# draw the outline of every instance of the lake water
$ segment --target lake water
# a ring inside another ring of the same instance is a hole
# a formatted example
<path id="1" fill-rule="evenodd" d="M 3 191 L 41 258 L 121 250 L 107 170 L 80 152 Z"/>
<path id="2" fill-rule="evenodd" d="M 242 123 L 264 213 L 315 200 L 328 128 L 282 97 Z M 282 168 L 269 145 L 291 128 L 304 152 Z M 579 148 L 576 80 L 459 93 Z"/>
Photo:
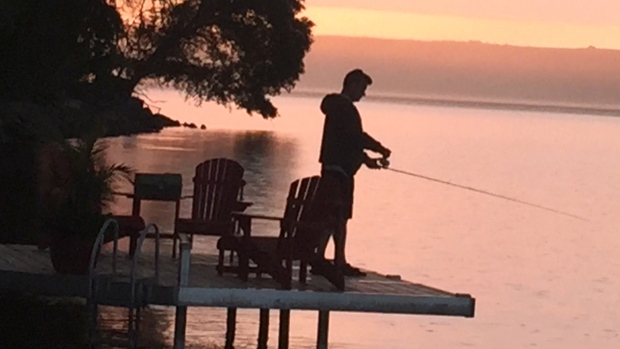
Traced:
<path id="1" fill-rule="evenodd" d="M 354 216 L 349 225 L 348 258 L 353 264 L 454 292 L 472 294 L 478 300 L 474 319 L 418 316 L 332 313 L 329 348 L 551 348 L 620 348 L 620 200 L 620 119 L 596 116 L 431 107 L 361 101 L 358 105 L 367 131 L 393 150 L 392 167 L 493 192 L 588 218 L 587 222 L 520 204 L 388 171 L 361 170 L 357 176 Z M 190 192 L 194 167 L 203 160 L 219 156 L 234 158 L 246 168 L 246 199 L 255 203 L 251 213 L 281 214 L 289 183 L 296 178 L 319 173 L 318 154 L 323 118 L 318 108 L 319 99 L 281 97 L 275 100 L 282 117 L 272 121 L 215 106 L 193 107 L 171 92 L 155 91 L 149 95 L 162 109 L 162 113 L 178 120 L 207 125 L 208 130 L 168 129 L 161 133 L 111 139 L 111 159 L 124 162 L 143 172 L 182 172 L 186 192 Z M 189 311 L 188 342 L 197 348 L 219 347 L 224 343 L 225 309 L 193 309 Z M 313 348 L 316 340 L 316 312 L 293 312 L 291 326 L 292 348 Z M 236 348 L 255 348 L 258 323 L 258 311 L 240 311 Z M 169 229 L 172 207 L 146 204 L 143 211 L 147 221 L 155 221 Z M 271 322 L 270 347 L 276 348 L 277 319 L 275 311 Z M 160 309 L 158 317 L 165 325 L 173 315 L 172 310 Z M 171 339 L 172 329 L 163 325 L 163 338 Z M 117 210 L 129 210 L 129 203 L 119 201 Z"/>

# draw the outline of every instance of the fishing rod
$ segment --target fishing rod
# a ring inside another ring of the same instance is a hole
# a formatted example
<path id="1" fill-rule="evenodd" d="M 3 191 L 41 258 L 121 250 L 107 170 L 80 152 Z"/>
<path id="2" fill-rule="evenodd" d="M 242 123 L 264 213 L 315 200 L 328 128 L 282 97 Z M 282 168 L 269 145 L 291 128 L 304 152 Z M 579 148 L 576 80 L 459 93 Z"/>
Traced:
<path id="1" fill-rule="evenodd" d="M 381 164 L 382 168 L 395 172 L 423 179 L 435 182 L 452 186 L 463 189 L 468 190 L 506 200 L 519 203 L 563 215 L 571 217 L 577 219 L 585 221 L 589 221 L 588 219 L 569 213 L 558 210 L 540 205 L 528 202 L 514 198 L 471 187 L 422 175 L 416 173 L 410 172 L 388 167 L 390 162 L 385 159 L 378 159 L 379 163 Z"/>

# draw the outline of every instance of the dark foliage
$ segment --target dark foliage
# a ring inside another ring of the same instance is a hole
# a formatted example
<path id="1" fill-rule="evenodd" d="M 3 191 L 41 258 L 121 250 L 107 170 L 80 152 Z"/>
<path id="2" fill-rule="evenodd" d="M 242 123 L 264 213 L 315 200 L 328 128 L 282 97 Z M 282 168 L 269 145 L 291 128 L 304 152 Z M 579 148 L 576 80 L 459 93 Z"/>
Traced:
<path id="1" fill-rule="evenodd" d="M 258 111 L 265 117 L 275 116 L 277 111 L 267 97 L 279 94 L 283 90 L 291 90 L 304 69 L 303 58 L 310 48 L 312 23 L 306 17 L 298 17 L 303 7 L 303 0 L 196 0 L 178 1 L 153 0 L 139 2 L 126 0 L 121 7 L 126 12 L 134 14 L 126 23 L 127 33 L 125 45 L 120 45 L 129 64 L 125 73 L 131 88 L 145 79 L 159 84 L 170 85 L 185 92 L 189 98 L 193 98 L 198 102 L 210 100 L 223 104 L 236 104 L 249 112 Z"/>
<path id="2" fill-rule="evenodd" d="M 0 97 L 7 100 L 26 100 L 41 103 L 59 99 L 81 89 L 83 85 L 93 82 L 98 76 L 110 76 L 120 62 L 116 46 L 122 30 L 122 23 L 119 15 L 113 7 L 101 0 L 48 0 L 44 1 L 32 0 L 5 0 L 0 3 L 0 43 L 3 47 L 0 51 Z"/>
<path id="3" fill-rule="evenodd" d="M 234 104 L 251 112 L 258 112 L 267 118 L 278 114 L 268 97 L 293 88 L 304 68 L 303 59 L 311 44 L 311 21 L 299 15 L 303 7 L 303 0 L 120 0 L 5 0 L 0 3 L 0 43 L 3 48 L 0 52 L 0 98 L 12 100 L 19 99 L 43 102 L 67 97 L 102 105 L 129 97 L 142 82 L 176 87 L 198 103 L 209 100 L 224 104 Z"/>

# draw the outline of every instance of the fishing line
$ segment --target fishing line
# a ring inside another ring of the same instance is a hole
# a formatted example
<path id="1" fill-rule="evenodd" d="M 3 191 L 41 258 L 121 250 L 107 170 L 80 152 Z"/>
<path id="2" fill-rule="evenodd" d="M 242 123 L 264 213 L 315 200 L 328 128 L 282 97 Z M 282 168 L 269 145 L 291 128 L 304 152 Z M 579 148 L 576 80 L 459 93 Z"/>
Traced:
<path id="1" fill-rule="evenodd" d="M 384 167 L 384 169 L 403 174 L 427 180 L 435 182 L 452 186 L 463 189 L 468 190 L 506 200 L 519 203 L 563 215 L 589 222 L 589 220 L 585 218 L 569 213 L 551 208 L 536 204 L 510 197 L 471 187 L 454 183 L 452 182 L 441 180 L 418 174 L 388 167 Z"/>

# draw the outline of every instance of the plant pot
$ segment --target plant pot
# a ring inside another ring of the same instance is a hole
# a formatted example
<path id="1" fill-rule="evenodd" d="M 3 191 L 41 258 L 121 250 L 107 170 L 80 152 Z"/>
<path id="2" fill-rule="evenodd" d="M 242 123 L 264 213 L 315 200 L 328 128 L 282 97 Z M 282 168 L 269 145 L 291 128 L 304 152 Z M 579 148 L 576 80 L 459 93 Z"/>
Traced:
<path id="1" fill-rule="evenodd" d="M 50 241 L 50 253 L 52 264 L 56 272 L 64 274 L 81 275 L 85 275 L 89 273 L 90 259 L 94 243 L 94 239 L 88 239 L 70 234 L 52 233 Z"/>

